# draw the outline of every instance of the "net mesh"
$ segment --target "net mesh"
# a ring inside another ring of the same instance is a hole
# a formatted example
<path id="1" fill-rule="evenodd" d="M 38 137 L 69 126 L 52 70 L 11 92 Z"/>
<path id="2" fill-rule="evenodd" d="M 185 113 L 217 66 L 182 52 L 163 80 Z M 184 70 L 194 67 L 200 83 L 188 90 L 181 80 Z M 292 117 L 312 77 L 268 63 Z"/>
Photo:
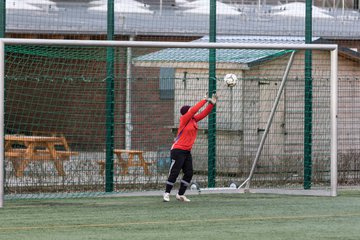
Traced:
<path id="1" fill-rule="evenodd" d="M 109 60 L 106 47 L 16 46 L 7 45 L 5 71 L 5 135 L 6 195 L 11 196 L 45 193 L 97 194 L 105 191 L 106 177 L 109 172 L 106 162 L 106 150 L 109 145 L 107 114 L 111 104 L 107 102 L 109 91 L 107 64 Z M 110 89 L 114 96 L 113 121 L 109 124 L 113 127 L 114 161 L 113 183 L 115 192 L 146 190 L 163 190 L 167 178 L 171 160 L 169 150 L 176 135 L 182 105 L 195 105 L 209 89 L 208 49 L 136 48 L 131 49 L 116 47 L 114 51 L 114 87 Z M 217 49 L 216 91 L 220 98 L 216 107 L 216 142 L 209 141 L 209 122 L 208 117 L 198 123 L 198 137 L 192 150 L 194 169 L 193 181 L 205 188 L 208 184 L 209 149 L 216 149 L 216 187 L 228 187 L 231 182 L 241 183 L 248 175 L 273 105 L 292 50 Z M 293 63 L 252 181 L 252 188 L 263 188 L 302 189 L 304 182 L 304 121 L 305 90 L 304 71 L 304 51 L 295 51 L 295 58 Z M 328 51 L 313 51 L 312 92 L 312 133 L 311 188 L 328 188 L 330 184 L 330 56 Z M 345 89 L 339 96 L 348 96 L 349 85 L 357 71 L 346 71 L 346 80 L 340 89 Z M 343 175 L 345 181 L 358 181 L 349 172 L 357 167 L 354 160 Z M 238 78 L 235 85 L 227 85 L 223 76 L 231 72 Z M 352 158 L 352 150 L 345 143 L 341 151 L 344 159 Z M 344 130 L 353 125 L 339 117 Z M 340 138 L 350 143 L 355 139 L 345 139 L 347 134 L 341 131 Z M 349 58 L 341 58 L 341 65 L 348 66 Z M 290 43 L 300 40 L 289 38 Z M 342 104 L 350 104 L 350 98 Z"/>

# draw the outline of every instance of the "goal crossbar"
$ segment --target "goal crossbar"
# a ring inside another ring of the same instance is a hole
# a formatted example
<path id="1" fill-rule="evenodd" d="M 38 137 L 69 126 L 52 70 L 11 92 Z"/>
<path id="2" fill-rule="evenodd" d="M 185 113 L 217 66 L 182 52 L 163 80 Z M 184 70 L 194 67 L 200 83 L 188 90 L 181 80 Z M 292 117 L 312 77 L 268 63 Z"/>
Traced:
<path id="1" fill-rule="evenodd" d="M 19 45 L 50 45 L 73 46 L 87 46 L 110 47 L 129 47 L 146 48 L 150 47 L 157 48 L 198 48 L 233 49 L 281 49 L 304 50 L 330 50 L 328 51 L 337 50 L 338 47 L 337 44 L 280 44 L 244 43 L 221 43 L 179 42 L 143 41 L 122 41 L 90 40 L 67 40 L 45 39 L 20 39 L 4 38 L 0 38 L 0 44 Z"/>

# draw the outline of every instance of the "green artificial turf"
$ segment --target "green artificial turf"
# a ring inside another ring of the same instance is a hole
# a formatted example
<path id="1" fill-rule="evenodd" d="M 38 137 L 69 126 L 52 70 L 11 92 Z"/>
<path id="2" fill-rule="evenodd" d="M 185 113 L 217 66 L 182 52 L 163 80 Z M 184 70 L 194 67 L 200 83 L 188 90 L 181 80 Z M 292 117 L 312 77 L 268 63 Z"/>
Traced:
<path id="1" fill-rule="evenodd" d="M 360 191 L 340 192 L 338 197 L 291 196 L 279 195 L 249 194 L 216 194 L 189 196 L 192 201 L 188 203 L 177 202 L 173 195 L 170 202 L 166 203 L 162 202 L 161 196 L 155 197 L 113 197 L 42 200 L 16 200 L 6 201 L 4 208 L 0 209 L 0 240 L 29 239 L 127 239 L 131 240 L 172 239 L 202 239 L 206 240 L 215 239 L 223 240 L 228 239 L 252 239 L 256 240 L 297 239 L 305 240 L 314 239 L 360 239 Z"/>

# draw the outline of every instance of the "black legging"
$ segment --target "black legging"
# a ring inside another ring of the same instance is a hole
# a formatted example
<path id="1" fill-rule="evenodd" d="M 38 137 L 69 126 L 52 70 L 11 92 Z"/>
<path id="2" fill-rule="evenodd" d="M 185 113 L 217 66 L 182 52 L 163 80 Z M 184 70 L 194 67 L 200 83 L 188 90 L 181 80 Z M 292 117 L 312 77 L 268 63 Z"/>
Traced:
<path id="1" fill-rule="evenodd" d="M 174 149 L 172 150 L 171 151 L 171 157 L 172 161 L 171 166 L 169 172 L 169 176 L 167 182 L 167 187 L 166 192 L 170 192 L 172 187 L 176 181 L 176 180 L 179 175 L 181 170 L 183 170 L 184 175 L 181 181 L 179 192 L 180 195 L 183 195 L 186 190 L 187 187 L 190 183 L 193 175 L 193 171 L 192 156 L 190 151 L 182 150 L 178 149 Z"/>

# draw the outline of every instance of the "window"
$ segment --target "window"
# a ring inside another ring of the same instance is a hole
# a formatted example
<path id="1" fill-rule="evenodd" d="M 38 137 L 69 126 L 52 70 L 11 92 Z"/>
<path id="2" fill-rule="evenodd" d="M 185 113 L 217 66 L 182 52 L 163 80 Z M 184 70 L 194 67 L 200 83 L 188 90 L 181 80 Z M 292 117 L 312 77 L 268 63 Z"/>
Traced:
<path id="1" fill-rule="evenodd" d="M 173 68 L 160 68 L 160 88 L 159 86 L 160 92 L 160 99 L 174 99 L 174 95 L 175 75 L 175 69 Z"/>

